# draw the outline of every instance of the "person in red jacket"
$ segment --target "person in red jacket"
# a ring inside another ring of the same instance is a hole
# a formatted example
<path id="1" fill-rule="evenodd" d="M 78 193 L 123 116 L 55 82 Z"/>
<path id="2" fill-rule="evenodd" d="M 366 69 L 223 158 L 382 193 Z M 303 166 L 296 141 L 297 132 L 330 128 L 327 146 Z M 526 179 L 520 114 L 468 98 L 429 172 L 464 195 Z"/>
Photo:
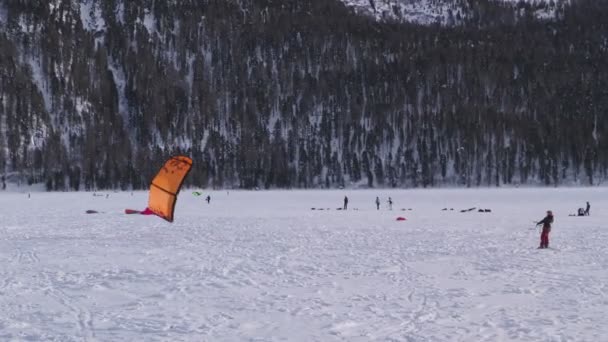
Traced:
<path id="1" fill-rule="evenodd" d="M 554 219 L 553 214 L 551 210 L 547 211 L 547 216 L 542 220 L 538 222 L 537 221 L 537 226 L 542 224 L 542 229 L 540 245 L 539 248 L 548 248 L 549 244 L 549 234 L 551 230 L 551 224 L 553 223 Z"/>

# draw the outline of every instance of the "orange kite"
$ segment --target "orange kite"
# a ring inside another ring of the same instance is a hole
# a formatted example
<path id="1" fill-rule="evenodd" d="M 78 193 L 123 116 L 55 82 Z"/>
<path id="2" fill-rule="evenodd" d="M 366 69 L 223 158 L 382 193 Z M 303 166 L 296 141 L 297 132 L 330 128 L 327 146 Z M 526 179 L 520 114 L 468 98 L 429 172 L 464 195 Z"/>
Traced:
<path id="1" fill-rule="evenodd" d="M 175 156 L 168 159 L 152 181 L 150 187 L 148 207 L 143 211 L 139 211 L 126 208 L 125 213 L 129 214 L 156 215 L 163 218 L 169 222 L 173 222 L 175 205 L 178 194 L 185 178 L 188 174 L 192 166 L 192 159 L 185 156 Z"/>

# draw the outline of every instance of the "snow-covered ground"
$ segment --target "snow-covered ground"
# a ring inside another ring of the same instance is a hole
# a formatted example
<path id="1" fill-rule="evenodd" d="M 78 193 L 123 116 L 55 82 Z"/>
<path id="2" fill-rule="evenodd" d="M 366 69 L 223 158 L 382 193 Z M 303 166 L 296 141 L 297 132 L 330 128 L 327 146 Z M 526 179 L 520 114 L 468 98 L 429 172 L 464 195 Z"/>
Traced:
<path id="1" fill-rule="evenodd" d="M 185 190 L 180 196 L 173 225 L 155 217 L 123 214 L 124 208 L 142 209 L 147 201 L 147 193 L 109 193 L 109 198 L 83 193 L 21 193 L 0 193 L 0 341 L 465 341 L 603 341 L 608 335 L 608 188 L 561 189 L 524 189 L 373 191 L 333 191 L 211 192 L 211 204 Z M 548 208 L 557 214 L 549 250 L 537 250 L 538 232 L 531 221 L 540 219 Z M 591 217 L 567 217 L 588 200 L 592 203 Z M 458 208 L 488 207 L 493 213 L 459 213 Z M 336 211 L 348 194 L 351 207 L 359 210 Z M 380 195 L 384 208 L 377 212 L 372 201 Z M 385 208 L 388 195 L 396 202 L 393 212 Z M 408 217 L 406 222 L 394 221 L 397 216 Z M 103 213 L 86 215 L 87 208 Z M 333 209 L 312 211 L 311 207 Z"/>

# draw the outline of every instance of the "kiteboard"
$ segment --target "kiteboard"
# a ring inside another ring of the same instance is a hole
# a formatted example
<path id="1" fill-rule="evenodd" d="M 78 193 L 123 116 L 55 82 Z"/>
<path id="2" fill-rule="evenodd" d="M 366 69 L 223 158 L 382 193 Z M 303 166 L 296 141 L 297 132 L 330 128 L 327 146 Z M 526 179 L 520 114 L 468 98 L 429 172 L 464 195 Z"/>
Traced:
<path id="1" fill-rule="evenodd" d="M 543 249 L 546 250 L 550 250 L 558 252 L 562 250 L 556 248 L 550 247 L 544 248 L 536 247 L 536 249 L 543 250 Z"/>

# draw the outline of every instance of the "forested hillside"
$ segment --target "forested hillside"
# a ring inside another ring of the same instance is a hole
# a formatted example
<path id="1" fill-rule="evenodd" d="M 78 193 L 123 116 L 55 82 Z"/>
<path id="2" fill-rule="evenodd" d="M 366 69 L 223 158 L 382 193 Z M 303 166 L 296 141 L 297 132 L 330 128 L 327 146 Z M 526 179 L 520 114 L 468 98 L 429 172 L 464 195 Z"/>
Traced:
<path id="1" fill-rule="evenodd" d="M 557 20 L 540 20 L 527 3 L 515 6 L 487 0 L 467 1 L 467 16 L 459 16 L 460 25 L 422 25 L 393 21 L 376 21 L 373 17 L 358 15 L 338 0 L 0 0 L 0 171 L 9 181 L 44 182 L 51 189 L 144 188 L 167 156 L 182 152 L 194 158 L 194 168 L 186 184 L 203 187 L 251 188 L 258 187 L 388 187 L 475 186 L 521 184 L 601 184 L 608 172 L 608 0 L 580 0 L 562 8 Z"/>
<path id="2" fill-rule="evenodd" d="M 360 14 L 371 16 L 381 21 L 403 21 L 421 24 L 458 25 L 468 22 L 474 16 L 484 11 L 484 6 L 491 7 L 493 11 L 498 7 L 504 7 L 514 14 L 516 19 L 522 15 L 551 20 L 560 18 L 563 14 L 563 10 L 573 0 L 441 0 L 340 0 Z"/>

